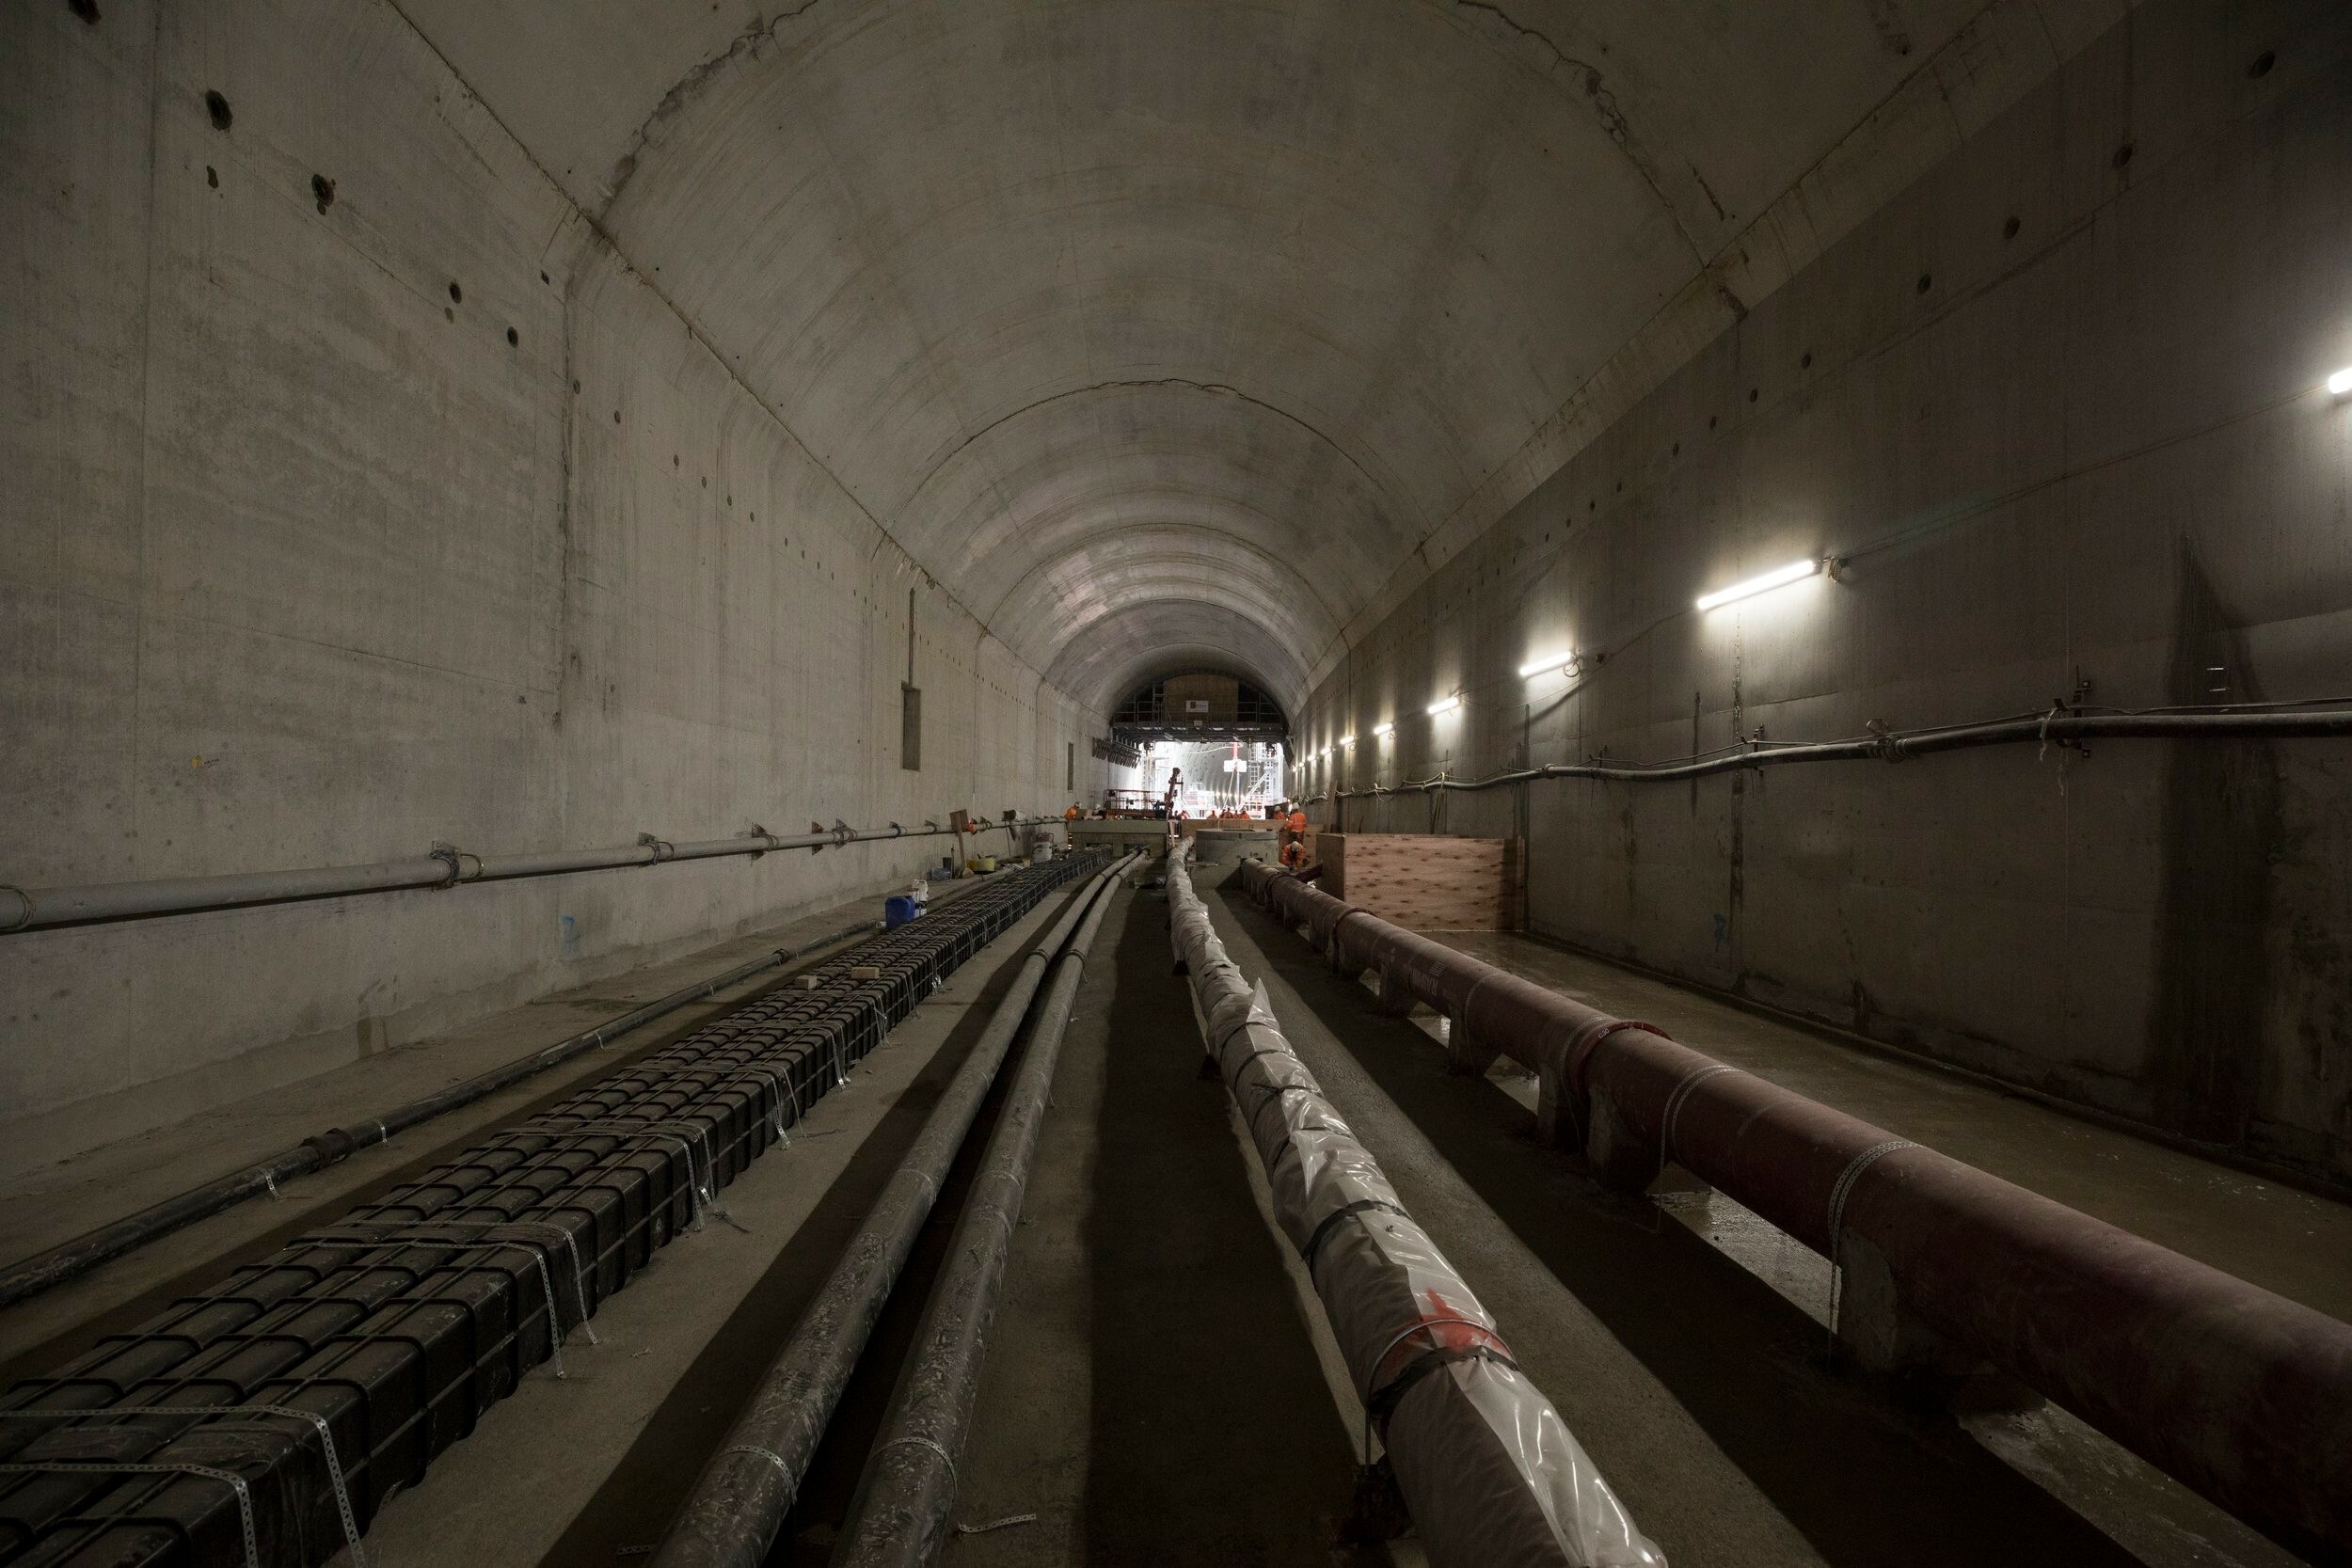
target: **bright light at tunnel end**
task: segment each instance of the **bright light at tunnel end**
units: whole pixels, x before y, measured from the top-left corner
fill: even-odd
[[[1703,612],[1804,579],[1819,573],[1821,563],[1819,560],[1797,562],[1699,597],[1695,602],[1696,609]]]
[[[2328,376],[2326,382],[2326,389],[2330,395],[2341,396],[2352,393],[2352,367],[2347,367],[2337,371]]]
[[[1460,698],[1456,696],[1450,696],[1427,707],[1426,711],[1429,716],[1438,717],[1457,709],[1461,705]]]

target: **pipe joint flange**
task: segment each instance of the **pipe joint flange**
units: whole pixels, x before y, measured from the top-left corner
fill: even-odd
[[[1662,1028],[1642,1021],[1612,1018],[1604,1018],[1594,1021],[1570,1037],[1561,1055],[1564,1080],[1571,1092],[1581,1095],[1584,1092],[1589,1065],[1594,1054],[1604,1040],[1616,1034],[1629,1031],[1648,1033],[1674,1043],[1671,1036]]]
[[[654,852],[649,864],[658,864],[674,857],[675,852],[674,844],[650,833],[641,832],[636,840],[640,847],[649,848]]]
[[[357,1140],[344,1129],[337,1128],[305,1138],[302,1145],[317,1152],[322,1168],[339,1164],[355,1152],[358,1146]]]
[[[13,911],[0,926],[0,933],[15,933],[25,929],[33,923],[34,906],[31,896],[24,890],[11,885],[0,884],[0,911],[7,911],[9,908],[8,900],[14,899]]]
[[[835,822],[829,831],[835,845],[841,847],[846,847],[854,841],[856,835],[854,831],[840,819],[836,818]]]
[[[776,847],[773,842],[773,836],[761,824],[755,823],[748,832],[738,836],[749,839],[762,840],[761,847],[750,851],[750,858],[755,861]]]
[[[453,845],[443,841],[434,841],[428,857],[440,861],[447,868],[447,874],[436,888],[447,888],[478,877],[482,868],[479,857],[465,853]]]

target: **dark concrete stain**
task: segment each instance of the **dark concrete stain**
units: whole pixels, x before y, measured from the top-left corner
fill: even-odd
[[[1705,196],[1719,220],[1726,222],[1730,221],[1731,215],[1725,209],[1709,183],[1695,165],[1686,160],[1692,178]]]
[[[606,182],[609,193],[598,218],[608,214],[636,170],[641,153],[660,126],[683,113],[725,66],[741,57],[756,57],[775,37],[779,29],[820,4],[822,0],[803,0],[803,4],[784,10],[771,18],[755,21],[734,38],[725,49],[696,63],[668,89],[632,138],[629,150],[620,156]]]
[[[1914,46],[1895,0],[1866,0],[1869,17],[1883,47],[1899,57],[1909,57]]]
[[[2161,898],[2155,939],[2156,995],[2151,1017],[2147,1080],[2158,1125],[2205,1142],[2233,1147],[2245,1143],[2261,1081],[2266,929],[2272,911],[2271,864],[2280,838],[2281,786],[2275,746],[2263,743],[2201,744],[2175,741],[2166,771],[2160,810]],[[2168,693],[2172,704],[2262,701],[2262,690],[2244,646],[2193,550],[2183,542]]]

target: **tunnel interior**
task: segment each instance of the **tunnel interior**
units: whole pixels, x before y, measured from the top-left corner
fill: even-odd
[[[0,1561],[691,1561],[681,1542],[758,1380],[918,1166],[924,1194],[871,1340],[758,1550],[791,1562],[1502,1561],[1461,1532],[1539,1513],[1553,1561],[2344,1563],[2352,1426],[2304,1406],[2352,1374],[2352,13],[2331,0],[24,0],[1,16],[0,735]],[[190,1303],[358,1301],[346,1267],[408,1304],[480,1288],[465,1428],[404,1449],[316,1409],[270,1441],[179,1432],[168,1481],[80,1481],[130,1450],[27,1414],[67,1397],[189,1403],[197,1371],[122,1374],[107,1346],[267,1334],[156,1327]],[[1324,1250],[1384,1213],[1453,1262],[1414,1310],[1443,1371],[1356,1366],[1350,1317],[1392,1286]],[[942,1481],[899,1423],[946,1301],[997,1304]],[[1323,1215],[1253,1106],[1312,1093],[1372,1184]],[[1545,1434],[1485,1513],[1452,1400]],[[962,1259],[1024,1137],[1031,1194],[984,1281]],[[940,1538],[860,1534],[890,1486],[919,1489]],[[246,1370],[238,1406],[303,1405],[332,1375]],[[2154,1249],[2119,1287],[2078,1221]],[[1573,1541],[1544,1476],[1618,1509]]]

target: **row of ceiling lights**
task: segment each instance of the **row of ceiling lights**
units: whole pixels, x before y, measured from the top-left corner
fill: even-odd
[[[1836,563],[1835,557],[1795,562],[1697,597],[1693,607],[1702,613],[1810,578]],[[1572,649],[1556,655],[1541,657],[1519,666],[1517,673],[1525,680],[1558,672],[1572,678],[1581,673],[1585,659]],[[2328,395],[2341,398],[2352,395],[2352,366],[2328,374],[2324,385]],[[1318,751],[1302,753],[1301,766],[1320,761],[1328,764],[1335,747],[1351,748],[1357,738],[1351,734]],[[1425,713],[1434,720],[1457,710],[1463,705],[1458,692],[1430,705]],[[1394,734],[1394,722],[1385,721],[1373,728],[1375,737],[1386,740]]]
[[[1820,573],[1827,562],[1823,560],[1810,559],[1791,563],[1698,597],[1694,608],[1703,612],[1797,582]],[[1555,672],[1573,677],[1581,673],[1585,663],[1582,656],[1570,649],[1555,655],[1541,657],[1518,667],[1519,677],[1530,679]],[[1350,733],[1318,751],[1302,753],[1301,764],[1328,763],[1335,749],[1351,748],[1357,737]],[[1435,720],[1458,710],[1463,705],[1461,696],[1456,692],[1429,705],[1424,713]],[[1373,728],[1375,738],[1387,739],[1394,734],[1395,724],[1385,721]]]

